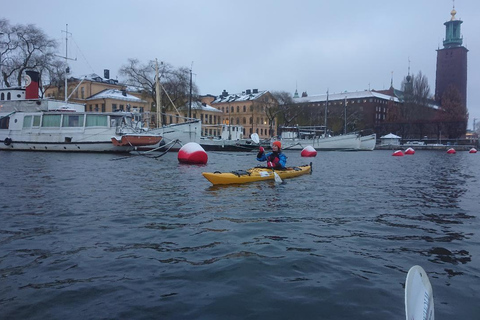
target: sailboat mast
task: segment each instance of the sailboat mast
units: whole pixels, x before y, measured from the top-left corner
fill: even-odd
[[[68,90],[67,85],[68,69],[68,34],[69,36],[68,28],[68,24],[66,24],[65,38],[66,51],[65,54],[65,94],[65,102],[69,101],[68,100]]]
[[[188,117],[191,118],[192,118],[191,112],[192,108],[192,73],[193,63],[192,61],[192,66],[190,70],[190,84],[189,101],[189,108]]]
[[[324,131],[324,136],[326,139],[327,135],[327,121],[328,105],[329,93],[327,89],[327,97],[325,107],[325,111],[324,128],[325,126]]]
[[[160,85],[159,74],[158,61],[156,58],[156,106],[157,104],[156,113],[156,127],[159,128],[161,127],[161,98]]]
[[[348,133],[347,132],[347,98],[345,95],[344,102],[344,134]]]

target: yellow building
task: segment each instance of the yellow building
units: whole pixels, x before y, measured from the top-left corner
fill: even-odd
[[[68,101],[78,103],[84,104],[86,111],[109,112],[115,111],[128,110],[149,113],[151,110],[151,103],[147,100],[143,100],[126,92],[126,86],[113,79],[103,78],[95,74],[91,74],[81,78],[70,77],[67,82],[67,93]],[[63,85],[59,87],[45,87],[44,97],[60,100],[65,100],[65,89]]]
[[[220,110],[209,105],[204,102],[192,101],[191,113],[191,117],[197,119],[201,120],[202,124],[202,136],[219,137],[221,136],[223,119],[223,112]],[[184,121],[171,112],[167,112],[167,124],[174,123],[178,123]],[[189,105],[187,105],[182,107],[178,110],[181,116],[188,119],[188,113]]]
[[[269,138],[277,135],[277,123],[276,118],[271,116],[275,114],[278,109],[278,102],[269,91],[258,91],[258,89],[248,90],[238,94],[230,94],[224,90],[221,95],[216,97],[211,95],[203,96],[202,101],[223,112],[222,124],[239,125],[244,127],[244,135],[247,136],[255,132],[262,138]]]

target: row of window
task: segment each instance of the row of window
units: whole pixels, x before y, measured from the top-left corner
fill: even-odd
[[[370,98],[369,97],[368,102],[372,103],[387,104],[388,102],[389,101],[382,99],[378,99]],[[329,101],[328,105],[331,106],[339,105],[340,106],[344,106],[345,102],[344,100],[335,100],[333,101]],[[359,99],[355,100],[351,99],[353,100],[347,100],[347,105],[350,104],[355,104],[355,103],[359,104],[363,103],[367,103],[367,99]],[[323,102],[321,103],[312,103],[312,106],[325,106],[327,102]]]
[[[6,100],[11,100],[11,93],[9,92],[7,92],[6,96]],[[0,100],[5,100],[5,93],[2,92],[0,96]]]
[[[85,124],[85,127],[108,127],[108,117],[100,115],[83,115],[55,114],[50,115],[43,115],[43,118],[39,115],[28,115],[24,117],[23,122],[23,128],[38,127],[52,128],[55,127],[83,127]]]
[[[223,112],[226,113],[235,113],[235,108],[237,113],[243,112],[243,113],[247,112],[247,108],[245,104],[242,109],[240,106],[236,106],[236,108],[234,106],[230,106],[218,108]],[[255,109],[258,112],[265,112],[265,106],[259,106],[255,107]],[[252,104],[249,109],[249,112],[253,112],[254,110],[254,106]]]

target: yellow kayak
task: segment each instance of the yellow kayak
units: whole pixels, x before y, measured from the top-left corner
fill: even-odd
[[[203,172],[202,175],[214,185],[225,184],[238,184],[275,179],[275,172],[282,179],[292,178],[309,173],[311,173],[312,168],[312,164],[296,167],[291,167],[281,170],[276,169],[274,170],[264,167],[256,167],[246,170],[241,170],[230,172]]]

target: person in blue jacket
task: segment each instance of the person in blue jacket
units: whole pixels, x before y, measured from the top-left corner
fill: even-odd
[[[267,154],[265,154],[264,148],[262,147],[261,146],[257,155],[257,160],[260,161],[267,161],[267,166],[268,168],[279,169],[285,169],[287,157],[281,151],[281,142],[279,141],[275,141],[272,145],[272,152]]]

